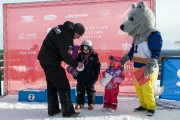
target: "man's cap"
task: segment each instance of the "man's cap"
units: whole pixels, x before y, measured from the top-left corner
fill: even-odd
[[[76,23],[74,26],[74,31],[80,35],[82,36],[84,34],[85,30],[84,26],[80,23]]]

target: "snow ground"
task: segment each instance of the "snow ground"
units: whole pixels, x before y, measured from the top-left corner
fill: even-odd
[[[84,109],[78,110],[81,112],[81,116],[76,118],[65,118],[60,114],[58,114],[52,117],[49,117],[47,113],[47,103],[24,102],[18,102],[18,95],[6,95],[8,96],[1,97],[0,100],[0,120],[180,120],[180,101],[160,100],[158,98],[158,102],[159,101],[172,104],[170,107],[179,107],[176,109],[165,109],[158,107],[154,116],[152,117],[148,117],[145,112],[138,113],[133,112],[133,109],[139,106],[138,98],[134,97],[119,97],[118,100],[118,108],[114,113],[106,112],[101,111],[103,105],[95,105],[95,106],[94,110],[89,111],[86,107],[87,106],[86,104]]]

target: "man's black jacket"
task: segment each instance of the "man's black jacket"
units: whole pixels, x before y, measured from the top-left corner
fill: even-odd
[[[47,35],[43,42],[40,50],[38,56],[38,58],[41,64],[52,65],[60,65],[61,63],[61,61],[63,61],[69,65],[75,68],[77,67],[78,63],[72,58],[71,54],[68,53],[69,49],[71,49],[72,48],[74,44],[73,43],[73,37],[75,33],[73,28],[74,24],[74,23],[67,21],[69,22],[65,22],[63,25],[59,25],[51,29],[51,30]]]

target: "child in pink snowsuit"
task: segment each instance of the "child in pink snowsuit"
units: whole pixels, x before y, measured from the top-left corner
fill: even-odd
[[[117,62],[110,60],[110,64],[108,68],[102,73],[103,77],[104,77],[106,73],[109,73],[112,77],[112,79],[110,81],[105,87],[104,103],[103,108],[102,110],[105,111],[114,112],[117,108],[118,101],[117,98],[119,91],[119,86],[121,82],[125,79],[125,75],[124,75],[123,71],[120,70],[120,64],[121,63]],[[114,58],[117,60],[121,60],[121,58],[117,57]]]

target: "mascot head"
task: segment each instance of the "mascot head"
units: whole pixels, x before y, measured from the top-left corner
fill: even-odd
[[[125,21],[120,27],[121,30],[128,33],[131,36],[136,37],[138,35],[140,37],[145,36],[143,35],[147,35],[148,32],[156,31],[154,30],[155,28],[155,17],[153,13],[146,5],[143,1],[140,1],[137,6],[134,2],[134,4],[132,4],[132,8],[128,15],[128,20]]]

